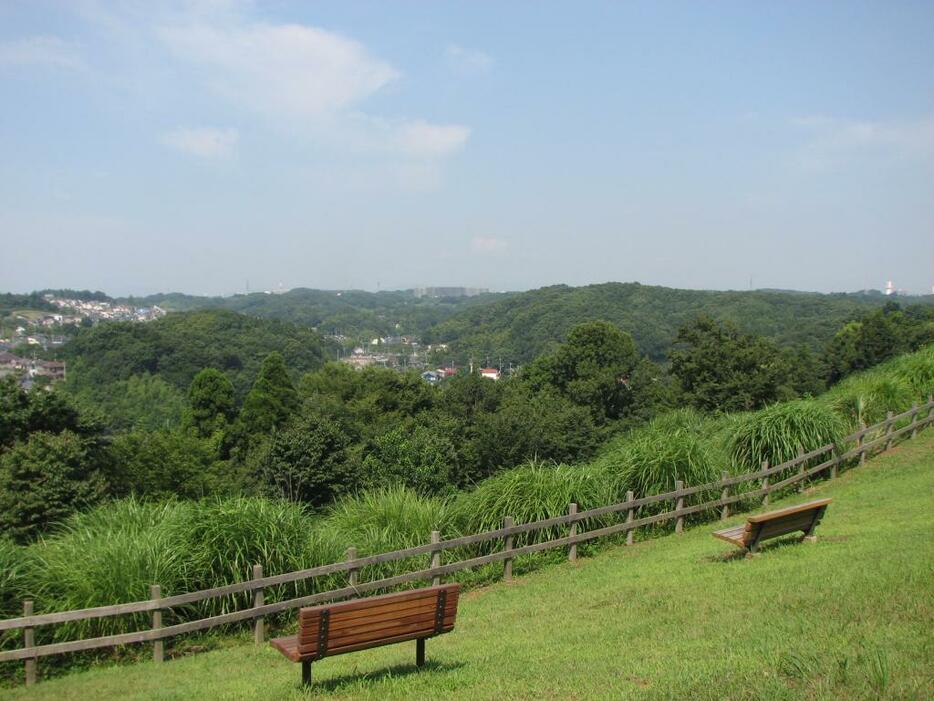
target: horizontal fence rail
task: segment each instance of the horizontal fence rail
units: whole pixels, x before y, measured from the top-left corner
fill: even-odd
[[[283,574],[262,576],[262,566],[254,566],[252,579],[199,591],[163,597],[155,584],[149,600],[61,612],[32,614],[33,602],[25,601],[23,617],[0,620],[0,631],[23,630],[23,648],[0,651],[0,662],[26,661],[26,684],[34,682],[37,658],[144,642],[153,642],[155,660],[162,661],[162,641],[180,635],[246,621],[254,621],[256,642],[263,642],[263,617],[292,609],[344,599],[429,579],[439,583],[441,578],[470,568],[503,562],[505,579],[511,578],[514,557],[568,547],[570,560],[576,559],[576,545],[614,535],[627,534],[626,544],[632,544],[632,533],[639,528],[675,520],[679,527],[685,517],[706,512],[723,519],[730,515],[729,505],[759,499],[765,504],[770,494],[816,476],[830,469],[833,477],[841,464],[858,457],[861,465],[867,455],[880,448],[886,450],[898,439],[934,424],[934,396],[925,403],[896,415],[890,412],[885,420],[847,435],[839,444],[830,443],[775,466],[763,465],[762,469],[700,485],[680,488],[675,490],[581,511],[573,503],[566,514],[515,526],[509,517],[503,528],[442,540],[435,531],[429,544],[357,558],[352,547],[346,560]],[[35,627],[141,613],[151,613],[153,626],[147,630],[40,645],[33,644]],[[206,600],[248,593],[253,594],[253,607],[166,626],[162,626],[162,612]],[[266,604],[262,592],[267,588],[344,572],[348,573],[349,586]],[[366,582],[358,582],[360,569],[419,556],[431,555],[431,567]],[[505,546],[501,550],[441,565],[441,553],[471,545],[500,542]],[[570,535],[514,547],[514,536],[562,526],[570,527]],[[581,531],[586,522],[625,512],[625,521]],[[640,507],[671,502],[676,508],[636,518]],[[706,494],[720,497],[684,507],[684,498]],[[731,486],[758,482],[757,488],[729,495]],[[769,477],[798,468],[793,474],[773,483]],[[842,452],[840,448],[856,442],[856,447]],[[828,456],[814,467],[807,463]],[[907,420],[906,425],[896,429],[897,424]]]

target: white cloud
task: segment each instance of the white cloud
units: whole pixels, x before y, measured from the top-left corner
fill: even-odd
[[[195,69],[196,74],[213,92],[245,109],[260,114],[271,123],[322,146],[359,154],[430,160],[443,158],[463,149],[471,132],[466,126],[454,124],[433,124],[421,119],[395,119],[367,114],[360,109],[365,101],[399,79],[401,73],[388,63],[372,56],[362,44],[339,34],[307,25],[256,23],[238,15],[222,14],[211,19],[200,16],[156,30],[156,37],[172,54]]]
[[[167,133],[162,136],[162,141],[165,145],[187,154],[205,158],[223,158],[231,156],[235,150],[239,139],[239,135],[237,129],[193,128],[180,128]]]
[[[54,36],[33,36],[11,41],[0,43],[0,66],[12,66],[16,67],[37,66],[73,70],[83,70],[86,66],[77,45]]]
[[[433,124],[420,120],[409,123],[405,123],[398,127],[396,139],[399,147],[404,154],[410,156],[431,158],[445,156],[458,151],[465,145],[470,134],[470,129],[460,125],[443,125]]]
[[[497,254],[505,252],[509,244],[504,240],[492,237],[474,237],[470,243],[470,248],[474,253],[485,254]]]
[[[327,116],[353,106],[398,78],[398,72],[389,65],[370,56],[360,43],[336,34],[310,26],[239,23],[225,26],[195,25],[164,28],[157,34],[175,55],[194,64],[202,70],[207,81],[217,92],[251,110],[296,119]]]
[[[487,73],[492,69],[494,62],[493,58],[488,54],[479,50],[465,48],[455,44],[449,44],[445,50],[445,59],[449,67],[461,73],[473,75]]]
[[[809,140],[799,152],[799,162],[808,169],[829,169],[846,159],[858,156],[885,156],[913,160],[934,160],[934,116],[912,121],[863,121],[840,119],[819,115],[793,118],[792,125],[809,133]]]

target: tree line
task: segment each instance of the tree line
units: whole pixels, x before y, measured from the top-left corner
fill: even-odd
[[[11,377],[0,383],[0,531],[22,543],[34,539],[71,513],[106,499],[134,495],[155,500],[244,493],[278,497],[320,507],[351,491],[402,484],[423,494],[439,495],[470,488],[502,470],[532,459],[572,463],[590,458],[607,439],[674,407],[690,405],[706,412],[753,410],[785,399],[816,394],[848,374],[934,341],[934,315],[929,307],[902,307],[892,303],[841,327],[820,353],[806,346],[782,347],[764,337],[740,331],[734,324],[702,316],[679,328],[664,365],[640,353],[631,335],[603,320],[573,326],[565,339],[509,377],[496,382],[465,371],[434,387],[415,374],[370,367],[359,372],[339,363],[323,363],[317,337],[306,347],[296,343],[295,329],[260,320],[242,321],[223,312],[172,316],[152,324],[98,328],[75,340],[82,352],[97,354],[88,376],[63,390],[24,392]],[[119,406],[108,392],[98,402],[85,383],[107,371],[114,375],[111,387],[138,394],[129,418],[142,413],[146,402],[157,420],[113,421],[104,409]],[[273,342],[274,350],[257,354],[256,347]],[[203,342],[216,333],[213,346]]]

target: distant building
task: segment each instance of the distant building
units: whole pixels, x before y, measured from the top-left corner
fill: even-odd
[[[436,384],[442,379],[441,375],[437,372],[429,370],[421,373],[421,378],[430,384]]]
[[[470,297],[488,293],[490,291],[486,288],[450,287],[424,287],[414,289],[414,297],[421,298],[427,297],[432,298],[449,298]]]
[[[438,368],[435,372],[442,378],[452,377],[457,374],[458,370],[456,367],[447,367],[443,368]]]
[[[501,374],[499,370],[495,368],[481,368],[480,373],[481,377],[493,380],[500,380]]]

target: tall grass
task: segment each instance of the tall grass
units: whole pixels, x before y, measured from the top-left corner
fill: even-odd
[[[857,428],[860,424],[869,425],[883,421],[888,410],[899,414],[909,409],[913,403],[922,401],[934,392],[934,344],[911,354],[900,356],[873,368],[847,377],[821,396],[820,400],[845,417],[851,429]]]
[[[4,538],[0,538],[0,617],[12,617],[22,613],[22,599],[28,585],[24,580],[27,573],[31,569],[28,564],[28,553],[27,549],[17,545],[11,540]]]
[[[626,492],[630,489],[640,496],[656,494],[674,490],[678,479],[689,485],[697,485],[715,480],[728,463],[720,435],[722,420],[710,419],[691,409],[680,409],[658,417],[645,426],[635,429],[618,441],[615,450],[604,454],[595,464],[603,473],[612,493],[612,501],[619,502],[625,500]]]
[[[427,543],[433,530],[439,530],[445,538],[456,536],[456,529],[449,500],[422,496],[412,490],[402,487],[391,487],[342,498],[330,508],[320,525],[320,536],[328,541],[341,555],[348,546],[356,548],[358,556],[362,556],[395,551]],[[361,575],[361,579],[378,579],[414,569],[422,569],[428,565],[427,556],[422,556],[421,561],[401,560],[368,567]]]
[[[253,564],[263,564],[266,575],[295,571],[334,561],[339,558],[339,550],[327,539],[314,536],[314,528],[317,521],[301,505],[286,501],[251,497],[237,497],[202,501],[183,518],[172,521],[168,529],[171,539],[187,557],[187,589],[196,590],[236,583],[250,579]],[[243,594],[238,597],[209,600],[203,605],[209,613],[219,613],[248,604],[249,594]],[[272,589],[266,593],[269,600],[274,601],[290,593],[300,595],[319,588],[320,582],[304,582]]]
[[[825,404],[812,400],[800,400],[772,406],[746,416],[735,425],[730,448],[731,459],[736,469],[741,472],[757,470],[763,461],[768,461],[770,465],[776,465],[795,458],[800,447],[807,452],[832,442],[839,442],[846,432],[846,426],[841,417]]]
[[[517,525],[567,514],[570,502],[577,503],[581,511],[610,503],[610,495],[603,473],[593,469],[531,461],[486,480],[471,492],[461,495],[454,505],[455,518],[464,533],[477,533],[501,528],[506,517],[512,517]],[[535,540],[546,540],[558,536],[562,529],[556,528],[534,534]],[[528,536],[516,538],[516,546],[528,541]]]

